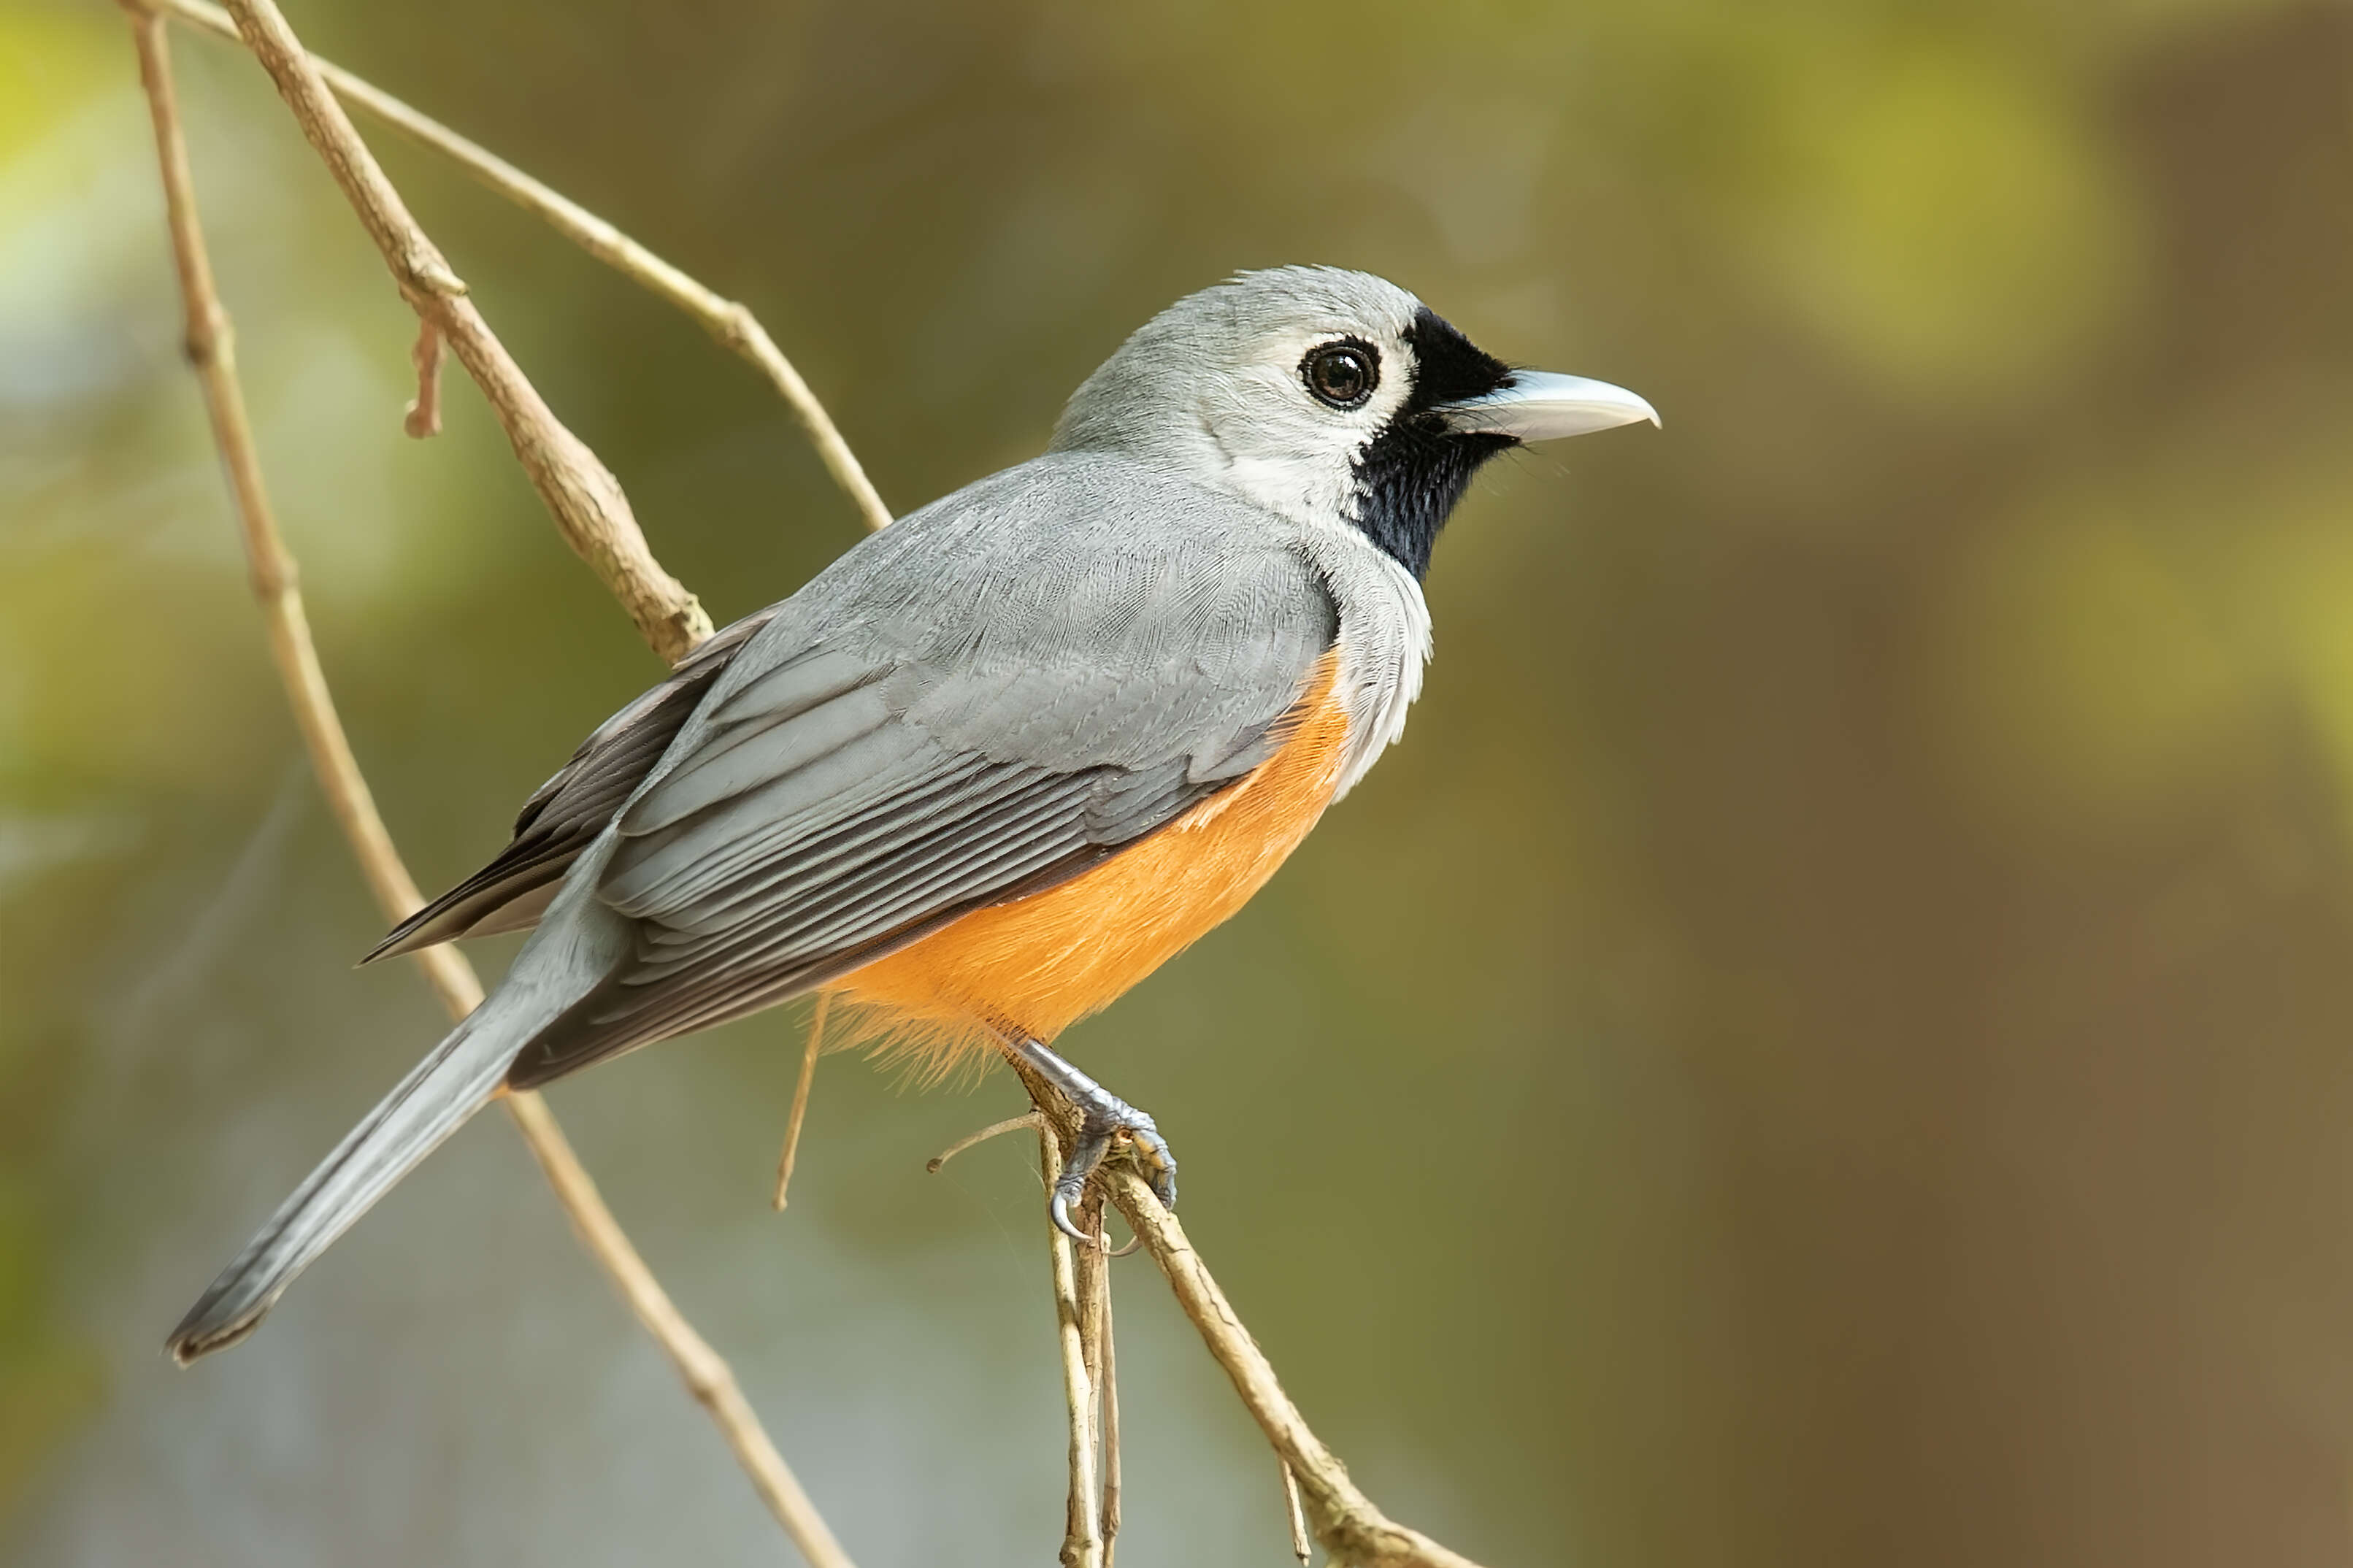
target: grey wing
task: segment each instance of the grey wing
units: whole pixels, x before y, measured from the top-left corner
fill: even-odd
[[[534,792],[520,810],[509,845],[487,865],[403,921],[360,961],[364,963],[462,938],[527,929],[536,924],[574,861],[598,836],[661,757],[721,673],[781,606],[769,606],[717,632],[675,667],[669,678],[625,707],[593,732],[559,771]]]
[[[590,995],[520,1054],[508,1082],[528,1088],[615,1053],[752,1012],[842,974],[976,908],[1024,895],[1099,863],[1249,772],[1278,747],[1337,625],[1336,610],[1314,568],[1271,537],[1261,514],[1219,518],[1219,502],[1191,490],[1173,498],[1136,475],[1043,484],[1021,468],[962,496],[944,517],[918,513],[872,539],[797,596],[723,677],[649,783],[619,815],[596,897],[634,923],[634,951]]]

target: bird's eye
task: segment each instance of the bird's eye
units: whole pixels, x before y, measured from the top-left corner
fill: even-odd
[[[1377,353],[1368,345],[1349,341],[1319,346],[1308,354],[1300,367],[1307,387],[1319,400],[1335,408],[1351,409],[1363,405],[1378,383]]]

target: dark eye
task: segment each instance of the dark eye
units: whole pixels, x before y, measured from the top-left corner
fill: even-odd
[[[1309,353],[1302,363],[1302,374],[1309,389],[1320,400],[1335,408],[1350,409],[1363,405],[1378,383],[1377,353],[1366,344],[1345,342],[1319,346]]]

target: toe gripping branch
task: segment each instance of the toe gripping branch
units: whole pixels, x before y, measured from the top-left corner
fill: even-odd
[[[1041,1042],[1025,1037],[1011,1044],[1011,1053],[1061,1094],[1080,1115],[1081,1124],[1077,1138],[1052,1185],[1050,1212],[1054,1226],[1076,1241],[1096,1246],[1099,1239],[1082,1231],[1070,1215],[1079,1203],[1088,1182],[1119,1139],[1124,1141],[1164,1206],[1173,1212],[1176,1197],[1176,1161],[1152,1117],[1116,1097]]]

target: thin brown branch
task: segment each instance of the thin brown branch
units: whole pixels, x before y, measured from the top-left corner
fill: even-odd
[[[1099,1553],[1107,1567],[1114,1533],[1100,1498],[1110,1487],[1104,1419],[1107,1395],[1107,1363],[1103,1335],[1108,1307],[1109,1276],[1108,1238],[1102,1230],[1103,1205],[1099,1187],[1090,1184],[1072,1216],[1080,1229],[1098,1238],[1094,1245],[1073,1247],[1076,1316],[1089,1395],[1084,1411],[1089,1449],[1093,1458],[1092,1489],[1083,1497],[1083,1514],[1094,1526]],[[1080,1477],[1073,1470],[1071,1513],[1081,1510]]]
[[[1285,1502],[1285,1510],[1293,1554],[1303,1568],[1308,1568],[1312,1558],[1312,1545],[1303,1507],[1299,1484],[1296,1476],[1287,1462],[1277,1458]]]
[[[171,72],[164,21],[133,3],[129,9],[154,130],[174,260],[186,321],[186,353],[199,379],[215,437],[230,481],[257,598],[268,627],[271,649],[319,783],[384,914],[396,921],[420,906],[422,900],[374,805],[324,679],[304,613],[295,562],[284,545],[266,489],[235,363],[232,328],[218,297],[202,233]],[[760,1493],[814,1568],[850,1568],[850,1563],[763,1430],[727,1366],[679,1313],[607,1208],[552,1115],[536,1093],[506,1096],[507,1109],[584,1241],[713,1418]],[[416,956],[452,1018],[462,1018],[482,1001],[482,989],[468,961],[446,944]]]
[[[443,342],[439,331],[430,320],[420,321],[418,335],[410,354],[417,379],[418,394],[404,413],[404,432],[412,438],[422,439],[440,434],[440,370],[443,355]]]
[[[812,1568],[853,1568],[851,1561],[766,1434],[728,1364],[678,1310],[613,1216],[539,1095],[526,1092],[508,1096],[505,1102],[585,1244],[619,1287],[631,1310],[663,1348],[693,1396],[707,1408],[763,1500]]]
[[[1101,1337],[1102,1316],[1107,1294],[1108,1269],[1106,1247],[1100,1241],[1097,1245],[1073,1247],[1074,1276],[1079,1324],[1090,1386],[1099,1391],[1102,1386],[1103,1364]],[[1102,1202],[1099,1191],[1091,1184],[1071,1216],[1081,1229],[1090,1231],[1101,1237]]]
[[[236,0],[231,7],[239,33],[266,69],[382,253],[402,295],[421,320],[434,326],[487,397],[522,467],[572,547],[594,570],[661,657],[674,661],[711,633],[710,622],[696,599],[653,559],[618,482],[582,441],[559,421],[489,326],[442,254],[417,223],[311,62],[273,0]]]
[[[786,1207],[788,1185],[797,1162],[797,1156],[818,1058],[821,1052],[830,994],[821,991],[817,995],[804,1056],[792,1100],[779,1162],[772,1207],[779,1213]]]
[[[1068,1486],[1065,1538],[1058,1558],[1063,1568],[1101,1568],[1102,1541],[1098,1524],[1092,1383],[1086,1345],[1085,1320],[1071,1239],[1048,1221],[1050,1268],[1068,1418]],[[1043,1115],[1039,1121],[1042,1169],[1049,1182],[1061,1165],[1064,1133],[1051,1115]]]
[[[1122,1522],[1122,1468],[1117,1373],[1108,1263],[1111,1254],[1104,1250],[1099,1254],[1103,1258],[1097,1319],[1101,1362],[1099,1385],[1100,1432],[1099,1458],[1103,1568],[1113,1568],[1115,1546]]]
[[[1182,1226],[1121,1153],[1103,1164],[1090,1187],[1101,1186],[1154,1258],[1175,1295],[1282,1461],[1297,1478],[1309,1523],[1335,1563],[1353,1568],[1479,1568],[1476,1563],[1418,1531],[1391,1521],[1354,1484],[1342,1462],[1309,1428],[1271,1367],[1185,1235]],[[1028,1089],[1050,1152],[1076,1136],[1080,1119],[1069,1102],[1018,1057],[1006,1059]]]
[[[858,509],[867,528],[881,529],[892,516],[823,405],[748,308],[714,291],[620,231],[617,227],[474,142],[355,75],[314,56],[311,63],[337,96],[421,145],[448,156],[483,184],[538,216],[593,256],[678,308],[765,376],[799,420],[829,474]],[[202,28],[233,39],[240,35],[228,13],[205,0],[156,0],[161,8]]]
[[[1032,1111],[1004,1120],[979,1130],[958,1140],[927,1163],[926,1169],[929,1173],[937,1173],[948,1161],[976,1144],[1014,1131],[1039,1127],[1040,1123],[1039,1112]]]
[[[1111,1197],[1158,1264],[1181,1306],[1234,1384],[1244,1405],[1299,1483],[1309,1523],[1335,1561],[1358,1568],[1475,1568],[1469,1559],[1384,1515],[1349,1478],[1344,1465],[1309,1428],[1268,1362],[1188,1241],[1175,1215],[1165,1210],[1142,1177],[1124,1164],[1105,1170]]]

